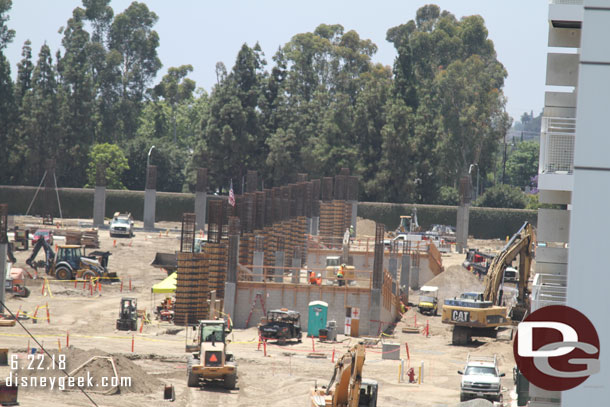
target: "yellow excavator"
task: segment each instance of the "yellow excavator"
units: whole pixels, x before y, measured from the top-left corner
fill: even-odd
[[[493,258],[485,278],[485,288],[483,293],[464,293],[458,298],[445,300],[442,312],[442,322],[453,325],[452,344],[457,345],[466,345],[472,337],[496,337],[498,327],[509,325],[514,321],[519,323],[529,310],[529,293],[527,285],[530,276],[533,253],[533,246],[535,238],[533,229],[530,223],[526,222],[512,237],[499,254]],[[516,302],[509,308],[503,301],[504,273],[507,267],[519,256],[519,279],[517,287]]]
[[[363,343],[358,343],[351,348],[342,356],[336,362],[333,375],[328,386],[316,387],[313,390],[311,396],[311,407],[377,407],[377,402],[378,384],[376,381],[362,378],[362,372],[365,359],[365,347]]]

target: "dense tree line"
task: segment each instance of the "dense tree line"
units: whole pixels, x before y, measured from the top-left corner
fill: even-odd
[[[387,39],[398,53],[392,68],[372,62],[378,46],[339,25],[320,24],[313,32],[296,34],[268,61],[258,44],[241,46],[232,69],[219,62],[216,66],[217,83],[208,95],[188,78],[193,66],[171,67],[158,84],[153,83],[162,65],[157,53],[160,38],[154,28],[159,17],[143,3],[134,2],[119,15],[109,6],[110,0],[82,0],[62,30],[62,49],[55,52],[44,44],[35,59],[29,40],[23,45],[22,60],[17,63],[16,81],[11,80],[9,63],[1,52],[14,36],[8,22],[11,0],[0,0],[0,143],[4,146],[0,158],[0,184],[37,185],[43,173],[44,158],[56,158],[59,185],[77,187],[92,185],[97,162],[106,162],[110,186],[143,189],[148,149],[155,144],[150,160],[158,167],[158,188],[169,192],[193,189],[196,166],[209,168],[211,189],[227,187],[229,179],[240,180],[248,169],[259,169],[266,187],[294,181],[296,172],[307,172],[312,177],[333,175],[346,166],[361,179],[361,199],[400,202],[444,203],[454,199],[459,178],[467,173],[471,164],[478,164],[483,181],[498,168],[499,143],[510,125],[502,89],[507,72],[497,58],[482,17],[471,16],[460,19],[432,4],[418,9],[415,19],[387,30]]]

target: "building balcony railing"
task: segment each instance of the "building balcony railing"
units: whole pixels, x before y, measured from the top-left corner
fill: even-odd
[[[574,166],[574,147],[576,123],[576,118],[543,117],[540,146],[539,174],[572,174]]]
[[[584,1],[585,0],[550,0],[550,4],[558,4],[577,5],[583,5]]]
[[[567,276],[556,275],[537,273],[532,284],[531,309],[532,312],[543,307],[551,305],[565,305],[567,292]]]

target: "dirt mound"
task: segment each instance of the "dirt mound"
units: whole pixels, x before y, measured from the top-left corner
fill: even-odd
[[[357,217],[356,232],[358,237],[366,236],[370,236],[374,237],[376,230],[375,222],[373,220]]]
[[[438,275],[426,283],[426,285],[439,287],[438,297],[441,304],[444,302],[444,299],[457,297],[464,292],[482,292],[484,288],[482,279],[481,281],[473,274],[459,265],[453,265],[448,268],[442,273]]]
[[[150,393],[156,391],[162,384],[158,379],[148,374],[139,366],[121,354],[110,354],[97,349],[85,351],[74,347],[64,350],[60,353],[56,351],[50,351],[51,357],[44,355],[33,355],[37,357],[30,364],[31,359],[21,359],[19,373],[20,377],[53,377],[58,378],[66,376],[59,368],[54,366],[53,356],[57,362],[65,360],[65,372],[71,373],[85,363],[89,362],[72,375],[77,378],[83,376],[86,390],[115,394],[117,385],[120,393]],[[69,388],[68,382],[64,382],[66,390],[72,390],[77,388]],[[116,371],[116,375],[111,363],[108,357],[112,358]],[[103,357],[91,361],[88,360],[96,356]],[[58,385],[53,390],[62,390]],[[118,376],[118,380],[113,378]]]
[[[66,288],[68,289],[53,290],[53,295],[60,295],[72,297],[90,297],[91,295],[90,290],[88,289],[78,289]],[[99,295],[96,293],[94,293],[95,296]]]

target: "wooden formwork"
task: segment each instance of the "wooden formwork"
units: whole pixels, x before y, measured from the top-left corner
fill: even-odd
[[[208,257],[209,264],[208,269],[208,278],[209,290],[216,290],[216,295],[217,299],[224,299],[224,287],[226,279],[226,272],[228,261],[228,243],[224,240],[219,243],[206,245],[206,253]]]
[[[174,321],[176,325],[191,325],[196,324],[198,320],[208,318],[209,308],[207,301],[209,290],[207,277],[208,263],[206,253],[177,252],[177,264],[176,303],[174,309]]]

